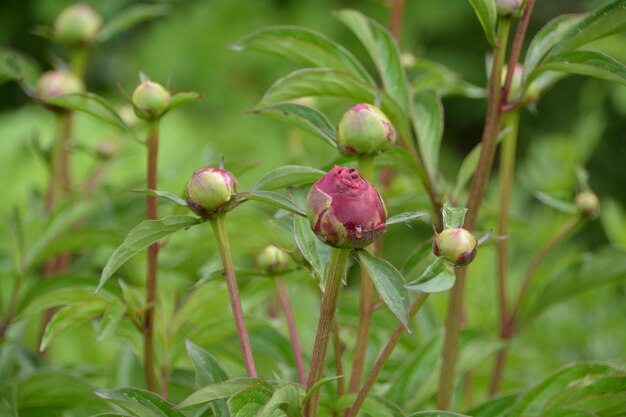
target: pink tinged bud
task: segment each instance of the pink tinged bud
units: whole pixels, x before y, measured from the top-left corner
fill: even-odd
[[[257,258],[257,266],[270,275],[279,275],[285,273],[289,268],[289,262],[290,258],[288,254],[279,248],[273,245],[269,245],[260,252]]]
[[[370,184],[355,169],[336,166],[314,184],[307,197],[306,203],[307,215],[313,232],[325,243],[334,247],[346,249],[356,249],[368,246],[381,236],[386,230],[386,209],[383,201],[377,190]]]
[[[460,267],[465,266],[472,262],[476,255],[477,251],[477,243],[473,235],[465,229],[461,228],[452,228],[443,231],[435,237],[433,244],[433,251],[436,256],[440,257],[455,267]]]
[[[46,107],[55,111],[65,111],[58,107],[44,103],[46,100],[57,96],[84,92],[85,88],[83,82],[75,75],[67,71],[53,70],[44,73],[37,82],[34,95],[37,100],[41,102]]]
[[[159,117],[166,109],[170,101],[170,94],[161,84],[150,81],[144,81],[133,91],[132,102],[135,107],[137,116],[143,119],[151,119]]]
[[[600,208],[600,203],[598,198],[596,194],[590,191],[584,191],[577,194],[575,198],[575,205],[578,210],[589,217],[594,218],[599,214]]]
[[[384,113],[376,107],[369,104],[358,104],[347,111],[340,120],[337,127],[337,142],[342,152],[351,155],[356,155],[360,156],[373,155],[389,147],[395,143],[396,139],[396,132],[391,123]]]
[[[235,176],[231,173],[227,171],[215,168],[205,168],[194,172],[187,185],[186,192],[186,200],[191,210],[198,215],[204,218],[213,218],[220,214],[228,212],[236,206],[237,202],[235,194],[237,190],[237,181]]]
[[[84,45],[93,42],[97,37],[102,26],[102,20],[98,13],[85,3],[77,3],[63,10],[57,17],[53,25],[53,36],[55,41],[69,45]]]
[[[517,12],[520,7],[522,3],[522,0],[496,0],[496,6],[497,12],[500,17],[508,17]]]

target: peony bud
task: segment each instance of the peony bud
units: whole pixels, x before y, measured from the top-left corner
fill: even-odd
[[[306,200],[307,215],[312,229],[319,239],[330,246],[347,249],[363,248],[371,244],[386,231],[386,208],[378,191],[370,184],[355,169],[336,166],[314,184],[309,193]]]
[[[465,266],[472,262],[476,255],[477,251],[477,243],[473,235],[465,229],[459,228],[446,229],[436,236],[433,245],[433,251],[435,255],[444,259],[455,267],[460,267]]]
[[[102,25],[102,20],[98,13],[88,5],[84,3],[77,3],[63,10],[56,19],[53,25],[53,37],[57,42],[69,45],[84,45],[93,42],[97,37]]]
[[[132,97],[132,102],[135,107],[137,116],[143,119],[153,119],[159,117],[166,109],[170,101],[170,93],[161,85],[155,82],[149,81],[143,81],[135,90]]]
[[[53,70],[44,73],[37,82],[35,89],[34,95],[36,99],[43,103],[43,105],[52,110],[58,111],[62,111],[64,110],[56,106],[45,104],[45,101],[50,98],[62,95],[82,92],[85,90],[83,82],[76,76],[69,72],[60,70]]]
[[[517,12],[520,7],[522,3],[522,0],[496,0],[496,6],[497,12],[500,17],[508,17],[512,15]]]
[[[257,265],[269,275],[279,275],[285,273],[289,268],[289,255],[279,248],[273,245],[269,245],[261,251],[257,258]]]
[[[577,194],[575,198],[575,205],[578,210],[591,218],[595,218],[599,213],[600,207],[600,203],[598,198],[596,194],[590,191],[584,191]]]
[[[111,140],[102,140],[97,146],[95,150],[96,156],[101,160],[106,161],[112,159],[118,151],[118,147],[117,143]]]
[[[533,103],[537,101],[539,97],[540,91],[537,83],[533,81],[526,89],[522,97],[520,97],[521,93],[523,76],[524,74],[524,67],[520,64],[516,64],[513,76],[511,83],[508,97],[509,101],[528,103]],[[504,65],[502,72],[502,84],[504,85],[507,73],[507,65]]]
[[[396,133],[391,123],[384,113],[376,107],[368,104],[358,104],[344,113],[337,126],[337,141],[340,148],[345,154],[363,156],[372,155],[394,144],[396,140]]]
[[[204,218],[212,218],[222,213],[228,212],[237,205],[235,195],[237,188],[237,181],[235,176],[231,173],[222,169],[212,168],[205,168],[194,172],[187,185],[186,192],[186,200],[191,210],[195,213]]]

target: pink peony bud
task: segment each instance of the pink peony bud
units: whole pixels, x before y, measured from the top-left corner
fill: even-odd
[[[508,17],[512,15],[517,12],[522,4],[522,0],[496,0],[496,7],[498,15],[502,17]]]
[[[476,255],[477,251],[477,243],[473,235],[465,229],[460,227],[456,228],[446,229],[436,236],[433,245],[433,251],[435,255],[442,258],[447,262],[451,264],[455,267],[460,267],[465,266],[472,262]]]
[[[83,82],[76,76],[68,71],[58,70],[53,70],[44,73],[38,80],[35,88],[34,97],[44,106],[54,111],[62,112],[66,110],[56,106],[48,104],[46,104],[46,100],[55,97],[68,94],[80,93],[86,91]]]
[[[306,203],[307,215],[312,229],[319,239],[330,246],[347,249],[363,248],[371,244],[386,231],[386,209],[383,201],[378,191],[361,176],[357,170],[340,166],[336,166],[314,184],[307,197]]]
[[[195,213],[204,218],[212,218],[220,214],[229,211],[237,205],[237,202],[235,194],[237,190],[237,181],[235,176],[228,171],[215,168],[205,168],[194,172],[187,185],[186,200],[191,210]]]

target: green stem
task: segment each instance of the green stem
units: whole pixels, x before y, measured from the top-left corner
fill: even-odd
[[[482,147],[478,167],[473,177],[468,204],[468,211],[464,227],[470,230],[475,228],[478,211],[492,167],[500,124],[501,74],[506,53],[506,47],[511,21],[507,19],[503,19],[498,22],[496,38],[496,44],[494,48],[491,73],[489,83],[488,107],[483,134],[481,141]],[[437,398],[437,405],[439,409],[446,410],[450,408],[453,390],[456,365],[458,354],[464,295],[466,272],[467,268],[456,269],[456,282],[450,293],[448,307],[442,363]]]
[[[367,343],[374,303],[374,286],[370,275],[366,268],[360,268],[360,292],[359,317],[352,369],[350,381],[348,387],[348,392],[353,393],[357,391],[361,383],[366,356]],[[358,159],[358,168],[360,173],[367,181],[372,182],[374,177],[374,157],[362,157]],[[373,244],[364,249],[373,254],[375,251],[375,245]]]
[[[500,178],[500,207],[496,232],[500,236],[507,236],[509,231],[510,197],[514,177],[516,149],[520,114],[519,109],[505,115],[503,125],[509,130],[501,145],[499,174]],[[508,316],[507,293],[508,249],[508,239],[502,239],[497,246],[497,282],[496,282],[498,297],[500,329],[500,336],[503,340]],[[495,394],[498,390],[502,374],[503,364],[501,359],[497,359],[490,388],[490,395]]]
[[[313,349],[311,363],[307,383],[307,393],[322,378],[327,350],[330,337],[336,309],[338,297],[350,252],[350,250],[344,249],[332,248],[329,263],[327,269],[325,287],[322,299],[316,336]],[[305,417],[317,417],[318,413],[320,396],[320,391],[318,390],[311,395],[304,405],[304,413]]]
[[[224,273],[230,297],[230,302],[234,317],[239,341],[246,370],[249,377],[255,377],[257,376],[249,338],[243,314],[236,277],[232,260],[231,251],[225,226],[225,215],[220,215],[210,221],[212,227],[215,235],[224,269]]]
[[[89,47],[79,47],[72,50],[70,61],[70,65],[72,73],[84,80],[86,71],[90,56],[90,52]]]
[[[391,355],[402,335],[405,331],[405,327],[401,324],[395,330],[387,344],[376,360],[375,364],[366,381],[359,391],[356,400],[352,407],[345,412],[344,417],[354,417],[358,412],[380,372]],[[411,306],[409,312],[409,318],[412,319],[417,313],[428,298],[430,294],[428,293],[420,293]]]
[[[159,242],[148,246],[146,290],[146,307],[144,319],[144,370],[147,388],[153,392],[158,392],[157,379],[155,368],[154,335],[154,325],[155,303],[157,295],[157,269]],[[157,190],[157,172],[159,137],[159,120],[155,120],[150,123],[146,145],[147,145],[147,188],[153,190]],[[147,220],[155,220],[158,218],[157,211],[157,197],[148,195],[146,201]]]

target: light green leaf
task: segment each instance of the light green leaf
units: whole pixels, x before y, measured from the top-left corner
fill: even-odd
[[[196,101],[202,98],[202,94],[195,92],[180,92],[182,93],[177,93],[172,96],[167,106],[164,110],[162,114],[163,115],[172,110],[183,105],[191,102]]]
[[[497,16],[495,0],[470,0],[470,3],[483,29],[489,44],[493,46],[495,45],[495,33]]]
[[[64,331],[78,326],[102,314],[108,304],[100,299],[94,299],[90,301],[84,301],[68,305],[57,311],[47,325],[39,347],[40,351],[44,351],[52,339]]]
[[[356,58],[346,49],[331,39],[320,33],[310,29],[296,26],[273,26],[254,32],[230,47],[237,51],[252,50],[270,53],[302,63],[308,66],[328,68],[333,68],[350,72],[366,83],[374,85],[375,83],[370,75]]]
[[[566,52],[552,56],[541,64],[536,69],[529,77],[529,82],[539,74],[544,71],[557,71],[575,74],[591,76],[597,78],[617,82],[626,86],[626,66],[610,57],[599,52],[591,51],[574,51],[572,52]]]
[[[101,341],[109,338],[125,315],[128,307],[120,302],[112,302],[104,309],[102,317],[96,331],[96,340]]]
[[[233,395],[227,402],[231,417],[254,417],[258,415],[265,404],[267,404],[271,397],[272,391],[267,385],[253,385]]]
[[[301,216],[306,217],[306,211],[301,207],[288,198],[276,192],[271,191],[254,190],[244,193],[238,193],[237,195],[242,198],[266,203]]]
[[[280,387],[274,392],[269,400],[259,411],[256,417],[272,417],[277,410],[284,408],[288,410],[287,415],[294,416],[298,414],[300,402],[299,388],[294,385],[285,385]]]
[[[511,394],[504,394],[496,397],[467,411],[468,415],[475,417],[505,417],[508,411],[515,402],[516,402],[520,395],[519,393],[515,393]]]
[[[195,371],[196,375],[196,383],[198,387],[202,387],[213,384],[219,383],[227,380],[227,375],[217,360],[209,353],[189,340],[186,340],[186,349]]]
[[[0,47],[0,85],[1,85],[9,81],[17,81],[21,82],[29,89],[33,90],[36,83],[41,74],[41,70],[37,62],[32,58],[17,51],[8,48]]]
[[[605,233],[608,239],[612,244],[626,249],[626,214],[620,204],[616,201],[612,199],[602,199],[601,206],[600,219]]]
[[[455,207],[451,205],[449,201],[446,201],[443,206],[442,210],[443,222],[443,228],[448,229],[462,227],[464,223],[465,214],[469,209],[462,207]]]
[[[407,223],[421,218],[428,217],[429,213],[426,211],[421,211],[419,212],[406,212],[395,215],[387,219],[387,226],[399,223]]]
[[[325,266],[329,257],[329,248],[318,239],[312,231],[308,219],[294,215],[294,234],[296,243],[302,254],[311,266],[319,282],[323,282],[325,271]]]
[[[335,376],[325,377],[321,379],[316,383],[312,386],[310,390],[308,390],[305,396],[302,401],[303,404],[313,393],[314,393],[320,389],[325,385],[330,383],[331,382],[344,377],[343,375],[338,375],[340,376]],[[353,399],[352,404],[354,401]]]
[[[135,255],[150,245],[171,234],[179,230],[188,228],[202,223],[202,220],[189,216],[176,215],[174,216],[168,216],[159,220],[149,220],[141,223],[129,232],[124,241],[114,252],[107,262],[102,272],[96,292],[98,292],[113,274],[127,261]]]
[[[187,207],[188,205],[186,201],[180,197],[172,193],[165,191],[158,190],[142,189],[132,189],[128,191],[159,197],[166,199],[180,206]]]
[[[124,131],[129,132],[131,131],[121,117],[110,103],[104,98],[93,93],[76,93],[71,94],[56,96],[46,100],[47,103],[70,110],[79,111],[88,114],[106,122]]]
[[[166,15],[169,11],[169,7],[159,4],[142,4],[130,7],[120,12],[111,19],[102,29],[99,34],[99,41],[103,42],[108,40],[114,36],[131,28],[143,22],[147,21]]]
[[[550,195],[542,192],[536,192],[535,197],[540,201],[550,207],[567,214],[576,214],[578,211],[571,200],[564,200],[555,196]]]
[[[425,90],[414,95],[414,99],[413,106],[411,110],[411,118],[417,135],[420,154],[424,165],[432,182],[436,180],[438,175],[439,155],[443,131],[443,108],[440,97],[432,90]]]
[[[364,250],[359,250],[357,253],[362,267],[366,268],[378,293],[391,311],[399,319],[406,329],[410,332],[408,320],[409,299],[408,294],[404,286],[404,279],[401,273],[391,264],[383,259],[377,258]]]
[[[344,9],[335,12],[334,15],[347,26],[351,29],[364,46],[377,68],[382,80],[385,90],[400,106],[407,115],[409,106],[409,93],[407,87],[407,78],[403,67],[400,60],[400,55],[396,40],[385,27],[355,10]]]
[[[487,94],[485,88],[479,87],[461,79],[458,74],[454,72],[440,63],[421,58],[411,67],[411,73],[414,77],[412,81],[414,94],[420,93],[426,90],[434,90],[439,96],[461,96],[469,98],[485,98]]]
[[[266,383],[255,378],[235,378],[233,379],[201,388],[190,395],[174,408],[179,409],[183,409],[202,404],[222,399],[226,399],[243,390],[253,385],[266,384]]]
[[[101,390],[96,390],[95,393],[98,397],[112,402],[132,413],[138,413],[155,417],[185,417],[185,415],[173,409],[173,405],[165,401],[157,394],[143,390],[134,388],[119,388],[121,389]]]
[[[18,412],[16,400],[16,393],[17,389],[14,384],[6,384],[0,387],[0,415],[8,417],[18,417]]]
[[[325,172],[317,169],[305,166],[287,165],[275,169],[266,174],[251,187],[252,190],[272,190],[295,186],[310,184],[316,181],[323,176]]]
[[[332,146],[336,148],[337,146],[335,135],[335,128],[323,113],[313,108],[295,103],[285,103],[257,109],[253,112],[266,116],[302,130],[320,138]]]
[[[437,258],[432,264],[428,266],[421,276],[404,286],[411,291],[417,291],[427,293],[435,293],[449,290],[454,285],[455,279],[455,273],[451,266],[440,258]]]
[[[414,413],[409,415],[409,417],[470,417],[470,416],[463,414],[456,413],[447,411],[422,411],[420,412]]]

